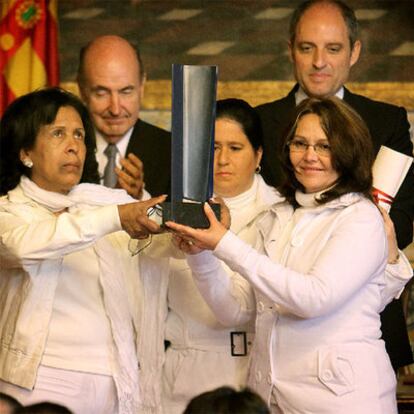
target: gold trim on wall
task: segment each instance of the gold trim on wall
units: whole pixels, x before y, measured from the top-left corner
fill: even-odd
[[[219,82],[218,87],[218,99],[233,97],[244,99],[254,106],[280,98],[286,95],[293,86],[293,82],[285,81],[236,81],[232,82]],[[414,111],[414,82],[377,82],[359,83],[355,82],[346,84],[348,88],[355,93],[367,96],[373,99],[382,101],[405,107],[409,111]],[[142,110],[171,110],[171,81],[167,80],[158,80],[154,81],[148,80],[145,86],[145,97],[142,104]],[[60,84],[62,87],[75,93],[78,94],[78,89],[75,82],[68,82]]]

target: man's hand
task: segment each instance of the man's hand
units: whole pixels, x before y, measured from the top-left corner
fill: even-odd
[[[148,237],[148,235],[162,232],[162,230],[156,222],[148,218],[147,213],[148,209],[149,209],[157,204],[161,203],[166,200],[167,195],[156,197],[148,200],[139,202],[121,205],[118,205],[118,211],[122,227],[132,238],[141,239]]]
[[[121,158],[120,163],[123,169],[115,168],[115,171],[118,176],[118,182],[121,188],[127,191],[129,195],[136,199],[141,199],[145,185],[144,182],[144,169],[142,161],[138,157],[131,153],[129,153],[126,158]]]

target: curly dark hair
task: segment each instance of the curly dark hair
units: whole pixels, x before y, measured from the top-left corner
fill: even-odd
[[[371,136],[365,123],[359,115],[347,104],[337,97],[330,97],[322,99],[307,99],[303,101],[296,107],[295,114],[284,140],[281,140],[279,152],[281,156],[281,162],[285,172],[285,178],[279,190],[292,204],[296,206],[295,195],[296,190],[305,190],[303,186],[297,179],[290,160],[288,143],[294,137],[299,119],[308,114],[314,114],[319,117],[321,126],[328,139],[331,149],[331,160],[333,168],[337,171],[339,178],[333,187],[322,193],[318,202],[322,204],[351,192],[360,192],[372,201],[372,168],[375,158],[373,145]]]
[[[98,165],[95,157],[96,145],[93,124],[87,109],[78,97],[60,88],[55,87],[41,89],[19,97],[8,106],[0,122],[0,196],[17,186],[22,175],[30,176],[31,172],[30,168],[25,167],[20,160],[20,150],[28,150],[33,148],[41,127],[53,123],[60,108],[69,106],[74,108],[81,118],[85,131],[85,137],[86,155],[81,182],[99,183]]]

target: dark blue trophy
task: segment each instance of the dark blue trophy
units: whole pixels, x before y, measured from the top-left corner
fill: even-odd
[[[199,66],[174,64],[172,70],[172,153],[171,190],[171,201],[163,203],[163,224],[168,220],[198,228],[210,227],[202,205],[211,198],[213,189],[214,135],[216,97],[217,83],[217,66]],[[218,204],[211,204],[216,216],[220,216],[220,209]]]

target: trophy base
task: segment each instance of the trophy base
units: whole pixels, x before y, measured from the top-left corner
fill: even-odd
[[[165,202],[161,204],[162,209],[162,226],[168,221],[174,221],[174,222],[195,228],[209,228],[210,225],[208,219],[205,214],[203,204],[205,203],[171,202]],[[218,220],[220,220],[220,204],[216,203],[209,203],[209,204]]]

